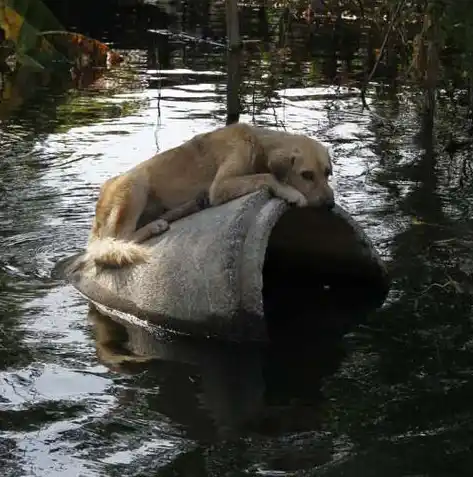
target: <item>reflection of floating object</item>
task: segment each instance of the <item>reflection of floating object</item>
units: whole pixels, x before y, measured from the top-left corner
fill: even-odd
[[[306,290],[302,298],[315,317],[318,304],[312,301],[314,287],[335,286],[341,279],[349,283],[349,287],[369,293],[376,289],[384,295],[388,287],[387,275],[382,261],[361,228],[339,206],[329,212],[312,208],[294,208],[277,198],[270,198],[266,192],[258,192],[219,206],[207,209],[173,223],[164,235],[152,239],[147,243],[155,249],[151,263],[123,269],[88,269],[73,271],[82,255],[72,257],[61,264],[62,274],[104,314],[140,324],[157,325],[181,333],[187,333],[240,341],[266,340],[268,336],[264,313],[276,302],[279,309],[287,310],[288,314],[300,307],[300,303],[292,303],[290,289]],[[273,302],[270,296],[275,293],[276,298]]]
[[[243,429],[257,431],[264,434],[272,428],[268,423],[274,421],[279,429],[283,426],[286,431],[311,431],[320,417],[321,395],[319,391],[322,379],[337,369],[344,354],[340,345],[341,336],[329,336],[322,330],[319,334],[316,327],[310,335],[304,330],[293,340],[285,334],[280,337],[275,336],[268,346],[257,346],[205,340],[176,336],[157,337],[140,327],[101,315],[91,308],[88,316],[93,326],[98,360],[114,372],[135,374],[146,370],[147,382],[161,391],[153,397],[155,409],[168,416],[175,422],[186,426],[188,437],[196,438],[217,430],[225,432],[229,429]],[[328,312],[320,311],[324,321],[331,322],[339,319],[337,306]],[[181,399],[175,400],[176,391],[179,387]],[[333,297],[334,302],[340,304],[340,297]],[[210,414],[213,424],[207,420]]]

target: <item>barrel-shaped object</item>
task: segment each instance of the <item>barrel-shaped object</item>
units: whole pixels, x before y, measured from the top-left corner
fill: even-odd
[[[160,236],[154,237],[145,243],[153,250],[150,262],[121,268],[77,267],[77,262],[82,260],[83,254],[76,255],[63,263],[61,274],[103,314],[127,320],[144,326],[157,327],[177,333],[208,336],[235,341],[264,341],[268,340],[267,317],[268,302],[273,292],[279,295],[277,301],[290,310],[294,294],[283,292],[299,283],[310,291],[311,283],[320,285],[322,277],[326,277],[327,285],[341,277],[359,286],[360,282],[387,293],[389,282],[385,265],[366,234],[347,212],[337,205],[331,211],[312,207],[298,208],[270,195],[265,191],[260,191],[215,207],[211,207],[172,223],[170,229]],[[316,314],[316,303],[312,307]],[[286,295],[288,303],[283,303]]]

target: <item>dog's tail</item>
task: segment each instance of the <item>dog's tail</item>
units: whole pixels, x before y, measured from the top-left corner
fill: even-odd
[[[121,267],[145,262],[149,260],[151,256],[151,251],[148,247],[130,241],[126,241],[110,237],[106,237],[101,239],[97,239],[91,242],[88,247],[84,259],[85,263],[95,262],[99,266]]]

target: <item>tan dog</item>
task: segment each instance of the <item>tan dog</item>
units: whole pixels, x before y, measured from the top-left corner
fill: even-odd
[[[238,123],[195,136],[181,145],[160,153],[141,163],[129,171],[108,180],[102,186],[85,259],[105,266],[122,266],[147,261],[151,252],[149,248],[139,243],[167,231],[169,224],[164,218],[174,210],[181,208],[173,219],[194,212],[198,198],[208,193],[210,205],[215,206],[263,188],[269,189],[274,195],[299,206],[311,205],[332,207],[334,203],[333,192],[327,181],[332,170],[331,162],[327,149],[318,142],[303,135],[290,134]]]

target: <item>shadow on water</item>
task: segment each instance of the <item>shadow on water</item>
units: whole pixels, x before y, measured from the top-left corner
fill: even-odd
[[[203,7],[148,1],[141,11],[133,2],[99,2],[92,16],[89,3],[52,1],[47,2],[68,28],[111,43],[127,58],[124,64],[80,85],[32,76],[25,70],[2,78],[0,144],[0,471],[4,476],[120,475],[262,475],[467,476],[472,472],[473,418],[471,407],[473,351],[471,314],[472,177],[469,167],[470,149],[449,155],[442,146],[446,132],[459,127],[460,111],[440,100],[436,129],[421,117],[410,92],[378,84],[367,97],[373,114],[362,111],[356,81],[361,71],[349,71],[357,62],[336,45],[355,44],[356,25],[350,23],[337,40],[322,24],[318,30],[274,12],[265,15],[256,7],[242,9],[242,31],[251,38],[264,37],[261,46],[250,45],[244,52],[241,120],[312,134],[329,145],[333,156],[337,199],[360,223],[389,263],[394,285],[381,310],[353,315],[358,283],[346,285],[341,295],[320,297],[295,285],[295,299],[305,293],[318,305],[319,317],[347,317],[360,324],[345,335],[296,327],[300,339],[283,332],[267,349],[238,348],[185,341],[161,342],[141,331],[93,314],[74,289],[49,277],[56,261],[84,247],[100,183],[152,154],[225,122],[225,58],[220,47],[147,31],[166,28],[222,41],[225,26],[222,9],[209,2]],[[297,325],[326,324],[328,320],[303,320]],[[300,314],[278,309],[295,320]]]

